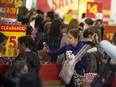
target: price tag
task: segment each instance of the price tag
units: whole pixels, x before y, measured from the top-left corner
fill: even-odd
[[[16,8],[14,7],[9,8],[11,7],[7,7],[6,9],[6,13],[9,14],[15,14],[16,12]]]
[[[95,18],[95,16],[98,12],[102,13],[102,3],[90,2],[88,2],[87,5],[86,16],[89,18]]]
[[[114,26],[105,26],[104,31],[104,39],[107,40],[111,41],[113,39],[114,35],[114,34],[116,31],[116,27]]]
[[[106,33],[105,36],[107,39],[112,40],[114,35],[114,33]]]
[[[16,9],[15,5],[8,5],[7,4],[5,17],[8,18],[16,18],[17,8]]]

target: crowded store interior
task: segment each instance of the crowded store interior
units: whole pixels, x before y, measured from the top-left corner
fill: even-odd
[[[116,87],[116,52],[116,10],[114,10],[116,7],[116,0],[0,0],[0,87]]]

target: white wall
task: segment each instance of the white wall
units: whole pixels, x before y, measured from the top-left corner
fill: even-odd
[[[32,7],[32,0],[26,0],[26,9],[27,7],[29,11]]]
[[[111,5],[110,18],[110,22],[114,24],[116,24],[116,0],[111,0]]]
[[[26,0],[26,9],[27,7],[30,11],[31,8],[35,8],[36,6],[36,0]]]

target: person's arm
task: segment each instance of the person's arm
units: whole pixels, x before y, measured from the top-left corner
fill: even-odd
[[[52,57],[56,57],[61,54],[64,53],[66,53],[66,49],[68,45],[66,45],[62,47],[57,50],[49,52],[48,54]]]

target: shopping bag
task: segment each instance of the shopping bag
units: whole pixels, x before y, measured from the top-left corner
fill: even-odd
[[[68,61],[70,60],[65,60],[63,64],[62,68],[59,74],[59,78],[60,76],[66,84],[69,84],[70,81],[74,71],[75,64],[75,60],[74,59],[72,60]]]

